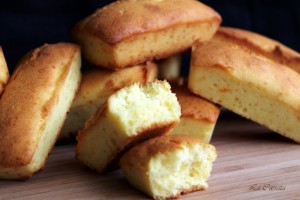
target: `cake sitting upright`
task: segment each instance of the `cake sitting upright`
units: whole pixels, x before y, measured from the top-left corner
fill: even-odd
[[[122,68],[142,63],[156,59],[166,58],[175,54],[189,49],[196,40],[203,41],[209,40],[215,33],[221,22],[221,18],[219,14],[211,8],[195,0],[158,0],[160,1],[148,0],[139,1],[133,0],[120,0],[99,9],[94,13],[77,23],[72,30],[72,36],[80,45],[87,60],[94,65],[110,68]]]

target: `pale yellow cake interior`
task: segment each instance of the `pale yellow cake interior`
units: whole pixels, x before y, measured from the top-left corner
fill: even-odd
[[[151,159],[149,166],[149,178],[150,184],[154,198],[166,197],[178,194],[178,191],[182,191],[201,186],[201,189],[205,190],[208,186],[206,181],[210,175],[212,168],[212,161],[216,158],[210,158],[210,153],[203,151],[203,148],[199,145],[191,147],[182,147],[183,149],[178,150],[159,155]]]
[[[169,84],[166,81],[162,82],[155,82],[152,84],[148,84],[141,88],[138,84],[133,85],[130,87],[125,88],[114,95],[114,98],[109,99],[109,104],[114,105],[109,108],[109,110],[113,119],[119,127],[123,130],[128,134],[136,133],[140,131],[142,127],[148,127],[152,125],[157,122],[163,121],[170,121],[177,118],[180,114],[180,107],[177,101],[175,94],[169,92],[170,88]]]

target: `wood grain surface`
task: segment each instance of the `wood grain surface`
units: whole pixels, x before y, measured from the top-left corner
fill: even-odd
[[[300,145],[248,120],[242,119],[234,115],[220,117],[211,142],[216,146],[218,153],[218,157],[214,165],[211,177],[209,179],[209,188],[205,191],[196,192],[184,195],[179,199],[188,199],[192,200],[201,199],[219,199],[223,200],[232,199],[300,199]],[[124,200],[145,199],[151,199],[135,189],[128,184],[121,171],[117,171],[102,175],[97,174],[87,169],[76,160],[74,152],[75,144],[61,144],[56,145],[50,156],[45,169],[26,181],[0,181],[0,199],[95,199],[120,199]]]

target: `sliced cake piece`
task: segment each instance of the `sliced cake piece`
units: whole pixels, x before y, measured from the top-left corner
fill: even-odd
[[[155,63],[148,62],[144,65],[139,65],[115,71],[104,69],[99,68],[90,70],[84,72],[79,90],[75,98],[63,128],[60,134],[59,139],[71,139],[76,137],[78,131],[84,127],[84,123],[95,113],[98,108],[102,106],[109,96],[118,90],[124,87],[132,84],[136,82],[145,83],[153,81],[157,78],[157,67]]]
[[[180,115],[180,106],[175,95],[171,91],[169,83],[165,81],[156,81],[143,85],[136,83],[130,86],[124,88],[111,95],[106,102],[86,124],[84,129],[80,131],[77,137],[78,142],[76,150],[76,156],[80,161],[92,169],[102,172],[107,169],[112,169],[115,165],[122,154],[133,144],[155,136],[167,134],[179,121]]]
[[[187,135],[166,135],[150,139],[130,149],[120,160],[120,166],[129,182],[135,187],[157,200],[176,198],[182,194],[199,190],[204,190],[208,188],[207,180],[209,177],[212,170],[212,164],[215,160],[217,156],[214,146],[203,142],[198,138]]]

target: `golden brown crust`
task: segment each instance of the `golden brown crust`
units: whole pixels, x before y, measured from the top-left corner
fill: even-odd
[[[176,95],[178,100],[181,107],[181,117],[190,117],[194,119],[197,119],[209,122],[214,123],[217,121],[220,111],[220,106],[217,105],[199,96],[194,94],[189,91],[186,84],[180,86],[176,84],[172,84],[172,90]]]
[[[228,75],[233,77],[236,76],[242,79],[245,77],[252,77],[252,80],[262,84],[262,87],[269,87],[265,82],[266,78],[269,81],[273,81],[279,84],[274,85],[271,87],[279,87],[281,91],[275,95],[281,96],[285,96],[286,93],[290,99],[292,93],[294,95],[298,89],[299,75],[289,68],[266,58],[265,57],[229,40],[220,40],[213,38],[211,41],[203,44],[199,43],[195,44],[192,50],[191,64],[194,68],[201,67],[213,67],[219,70],[225,71]],[[219,90],[222,92],[230,92],[230,88],[224,88]],[[290,100],[293,102],[296,100],[291,98]]]
[[[197,22],[212,22],[216,21],[221,22],[221,16],[211,8],[195,0],[172,0],[174,1],[158,0],[155,1],[151,0],[140,1],[132,0],[121,0],[110,4],[98,10],[93,14],[76,24],[72,32],[73,36],[82,31],[84,31],[100,38],[108,44],[115,44],[134,35],[154,31],[162,30],[176,25]]]
[[[194,93],[202,96],[227,108],[238,114],[265,126],[276,132],[277,132],[298,142],[300,141],[299,133],[299,113],[300,103],[299,92],[300,84],[299,73],[286,66],[273,61],[231,40],[218,39],[214,38],[208,42],[202,44],[198,43],[193,47],[189,80],[189,89]],[[286,118],[290,120],[281,121]]]
[[[0,47],[0,97],[3,90],[5,84],[6,85],[8,81],[9,77],[9,74],[7,64],[5,60],[5,59],[1,46]]]
[[[205,148],[214,148],[213,146],[202,142],[201,140],[195,137],[189,135],[181,134],[177,134],[173,135],[167,135],[155,137],[133,147],[121,158],[120,163],[124,162],[128,166],[135,166],[132,168],[139,168],[146,170],[150,159],[157,155],[162,154],[179,149],[183,149],[183,146],[188,146],[196,144],[200,144],[205,146]],[[137,163],[135,162],[140,161]]]
[[[187,194],[192,192],[201,191],[205,190],[206,188],[203,186],[194,186],[188,189],[182,190],[181,191],[181,192],[176,194],[176,195],[169,196],[169,197],[165,199],[177,199],[182,195]],[[157,198],[156,200],[158,200]]]
[[[300,54],[279,42],[262,35],[252,32],[235,28],[225,27],[220,27],[215,36],[215,38],[223,40],[229,40],[237,44],[249,49],[254,52],[262,55],[272,60],[281,64],[289,66],[295,70],[300,73]]]
[[[108,109],[108,101],[105,101],[105,102],[96,112],[85,124],[83,129],[79,131],[76,137],[76,139],[77,141],[84,140],[84,137],[91,132],[91,129],[95,123],[97,123],[99,119],[107,117],[105,115]],[[82,148],[81,145],[82,144],[78,142],[77,145],[77,152],[78,150],[78,149]]]
[[[66,43],[59,43],[54,45],[44,45],[27,54],[20,62],[8,83],[0,101],[0,163],[1,167],[18,167],[28,164],[31,160],[40,138],[40,134],[45,126],[45,122],[51,109],[56,103],[58,99],[58,90],[65,79],[67,74],[70,69],[70,63],[75,55],[79,50],[79,46]]]
[[[193,46],[192,53],[191,64],[194,68],[201,67],[213,67],[226,72],[230,76],[236,76],[242,79],[247,76],[248,78],[253,77],[252,81],[256,81],[266,87],[265,80],[277,82],[278,84],[272,86],[276,87],[280,87],[281,89],[279,96],[287,93],[294,94],[298,89],[298,77],[299,75],[289,68],[273,61],[265,58],[265,57],[239,45],[235,43],[230,40],[220,40],[213,38],[211,41],[203,44],[197,43]],[[220,90],[220,92],[230,92],[230,89],[226,88]]]

